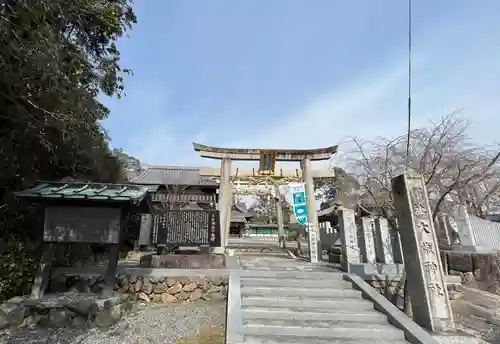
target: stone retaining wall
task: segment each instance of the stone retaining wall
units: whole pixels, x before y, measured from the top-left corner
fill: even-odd
[[[387,280],[378,279],[374,280],[367,280],[366,282],[370,285],[381,294],[383,295],[396,306],[401,309],[403,308],[404,294],[404,290],[402,285],[401,287],[399,279]],[[459,292],[457,289],[457,284],[450,283],[446,284],[450,301],[460,297]]]
[[[228,276],[178,276],[180,277],[168,276],[163,277],[157,276],[144,276],[118,275],[115,290],[122,293],[134,295],[136,298],[145,302],[161,302],[166,303],[189,302],[200,300],[213,300],[211,299],[223,300],[227,296],[228,280]],[[66,276],[62,275],[55,278],[51,281],[51,291],[67,291],[101,293],[104,283],[104,275],[87,278],[80,276]]]
[[[498,262],[500,262],[500,258],[497,252],[484,253],[472,252],[468,252],[442,251],[441,253],[443,262],[447,262],[447,267],[451,275],[459,275],[462,277],[463,281],[466,286],[479,289],[500,295],[500,268]]]

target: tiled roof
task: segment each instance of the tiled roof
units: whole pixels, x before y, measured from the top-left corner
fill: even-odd
[[[231,212],[231,217],[230,221],[236,223],[246,223],[246,219],[244,215],[245,215],[233,209]]]
[[[500,250],[500,223],[490,221],[482,219],[473,215],[469,215],[470,217],[471,227],[475,241],[476,241],[476,245],[491,248],[496,250]]]
[[[129,178],[130,182],[148,185],[179,185],[208,186],[218,186],[219,184],[211,179],[200,175],[200,171],[198,167],[175,166],[156,166],[147,168],[139,173],[134,172],[129,174]]]
[[[37,199],[60,199],[77,200],[104,201],[139,202],[143,200],[149,191],[153,191],[151,187],[139,185],[115,184],[89,183],[74,181],[76,182],[40,182],[33,188],[15,193],[15,197]]]

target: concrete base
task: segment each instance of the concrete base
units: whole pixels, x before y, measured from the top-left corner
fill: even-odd
[[[148,255],[141,258],[140,265],[141,268],[163,268],[186,269],[221,269],[225,268],[225,256],[217,254],[195,254],[189,255],[173,254],[171,255]]]
[[[361,277],[368,275],[379,274],[392,274],[396,275],[399,274],[403,274],[404,270],[404,264],[385,264],[377,263],[373,264],[367,263],[362,263],[360,264],[348,264],[348,271],[349,273],[357,275]]]
[[[453,245],[448,247],[446,251],[450,251],[468,253],[491,253],[497,251],[493,249],[483,246],[462,245],[459,245],[455,246]]]
[[[209,254],[221,254],[221,255],[225,254],[225,248],[223,247],[211,247],[209,252],[211,253]]]

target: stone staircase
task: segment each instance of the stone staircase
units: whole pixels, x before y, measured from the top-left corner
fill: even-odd
[[[362,298],[361,292],[354,289],[351,284],[343,279],[343,273],[330,272],[292,271],[270,271],[248,270],[240,272],[241,314],[243,325],[243,343],[250,344],[342,344],[401,344],[406,343],[404,332],[389,324],[386,316],[374,309],[373,303]]]

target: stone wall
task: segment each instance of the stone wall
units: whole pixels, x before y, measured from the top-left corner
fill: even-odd
[[[397,279],[388,279],[384,280],[380,279],[367,280],[366,282],[369,284],[381,294],[394,304],[396,306],[401,309],[403,309],[404,295],[404,291],[403,286],[400,286],[400,282],[399,278]],[[446,284],[448,291],[450,301],[458,298],[460,293],[457,288],[457,285],[449,283],[451,284]]]
[[[189,302],[200,300],[223,300],[227,297],[228,280],[228,276],[181,276],[177,277],[167,276],[163,277],[153,276],[142,276],[118,275],[115,289],[119,292],[134,295],[136,298],[145,302],[161,302],[166,303]],[[67,291],[101,293],[104,283],[104,275],[88,278],[77,276],[59,276],[53,279],[50,287],[51,291]]]
[[[448,271],[452,275],[458,275],[462,277],[462,281],[466,286],[479,289],[500,295],[500,267],[498,263],[500,260],[499,252],[482,253],[470,252],[442,251],[441,253],[443,260],[447,266]]]

